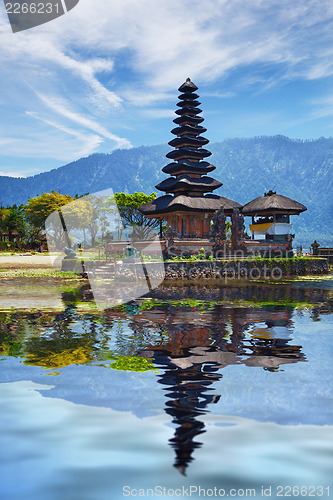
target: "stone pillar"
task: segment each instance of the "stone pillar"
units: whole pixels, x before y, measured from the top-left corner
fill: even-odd
[[[216,211],[212,219],[213,223],[210,233],[211,237],[211,242],[213,242],[212,249],[214,256],[221,257],[225,254],[226,248],[226,219],[223,207],[222,207],[217,211]]]
[[[232,224],[231,229],[231,234],[232,252],[239,250],[245,251],[245,242],[244,244],[245,235],[244,216],[239,213],[239,209],[235,208],[231,217]]]

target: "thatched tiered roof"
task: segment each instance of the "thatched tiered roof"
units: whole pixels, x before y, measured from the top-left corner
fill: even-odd
[[[140,207],[140,211],[146,215],[159,216],[166,213],[183,211],[190,212],[200,212],[213,213],[222,206],[231,213],[233,208],[242,207],[237,202],[215,195],[207,194],[222,186],[222,183],[206,174],[216,168],[203,159],[211,155],[211,151],[201,148],[210,141],[200,135],[207,130],[203,126],[199,125],[204,119],[198,116],[202,111],[198,108],[201,102],[197,101],[198,96],[195,92],[198,88],[189,78],[178,89],[181,93],[177,105],[179,109],[175,113],[180,116],[173,120],[178,126],[171,131],[177,137],[169,142],[169,145],[175,148],[165,156],[175,161],[165,166],[162,171],[173,176],[158,184],[156,188],[167,193],[173,193],[160,197],[155,200]]]
[[[181,191],[184,192],[188,191],[190,189],[195,190],[206,191],[206,187],[208,186],[212,189],[216,189],[222,185],[222,183],[211,177],[206,176],[199,178],[194,178],[189,175],[182,175],[177,178],[173,178],[173,177],[166,179],[159,184],[159,189],[164,191],[168,193],[169,192],[177,193]]]
[[[163,214],[175,212],[194,212],[213,213],[223,206],[226,213],[232,213],[233,208],[241,208],[241,205],[234,201],[227,198],[211,194],[204,196],[190,196],[185,194],[181,194],[176,196],[168,195],[162,196],[140,207],[140,211],[146,215]]]

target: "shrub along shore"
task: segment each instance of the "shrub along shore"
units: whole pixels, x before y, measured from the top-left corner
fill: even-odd
[[[260,258],[217,260],[169,260],[164,261],[165,279],[170,280],[219,279],[248,279],[252,280],[263,279],[278,280],[286,276],[322,275],[331,272],[326,259],[311,257],[295,257],[293,258]],[[121,266],[116,265],[117,280],[121,282],[121,275],[126,277],[125,281],[135,279],[137,266],[142,266],[142,261],[138,258],[124,260]],[[113,263],[91,261],[86,263],[86,268],[90,270],[96,269],[96,275],[106,267],[111,276],[115,269]],[[161,272],[161,268],[157,261],[149,260],[143,262],[150,278],[158,278]],[[63,270],[82,273],[82,265],[80,259],[64,259],[63,264]]]

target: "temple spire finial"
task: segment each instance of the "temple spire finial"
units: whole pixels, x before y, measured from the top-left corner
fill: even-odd
[[[180,93],[176,113],[177,117],[173,121],[177,126],[170,131],[176,137],[167,143],[174,149],[165,156],[173,161],[161,169],[170,176],[156,185],[157,189],[166,193],[139,208],[140,212],[149,217],[155,217],[167,220],[167,226],[172,230],[174,234],[179,235],[183,238],[208,238],[210,229],[210,221],[215,211],[223,204],[226,215],[233,213],[233,209],[242,207],[238,203],[212,193],[223,184],[207,174],[216,168],[206,160],[212,153],[203,147],[210,141],[201,135],[207,130],[200,124],[205,120],[200,115],[201,111],[198,100],[199,96],[196,92],[198,88],[189,77],[178,89]]]

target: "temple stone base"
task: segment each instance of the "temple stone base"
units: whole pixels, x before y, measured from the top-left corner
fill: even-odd
[[[165,280],[201,280],[214,279],[226,281],[230,279],[246,279],[254,280],[263,279],[277,281],[281,280],[286,276],[313,275],[329,274],[329,267],[326,259],[314,258],[300,259],[272,259],[261,261],[252,260],[241,261],[234,259],[219,261],[169,262],[165,263]]]
[[[155,251],[167,251],[172,255],[176,257],[177,253],[186,254],[196,253],[197,254],[201,253],[203,248],[205,254],[212,254],[213,243],[208,239],[199,238],[197,239],[185,239],[175,238],[171,242],[165,239],[153,242],[148,241],[137,241],[133,243],[133,247],[146,254],[148,244],[149,246],[149,252],[153,255]],[[277,242],[271,241],[267,242],[263,241],[245,240],[245,250],[237,250],[231,253],[231,243],[227,244],[224,250],[225,254],[230,256],[230,254],[240,257],[248,257],[254,254],[263,254],[267,255],[271,251],[281,251],[285,253],[289,250],[289,244],[284,242]],[[126,247],[132,242],[128,241],[115,241],[110,244],[110,248],[119,253],[126,250]],[[222,252],[220,256],[222,258]]]
[[[187,260],[177,261],[170,261],[164,262],[165,280],[183,280],[187,281],[194,280],[213,280],[246,279],[255,280],[261,279],[277,281],[287,276],[314,275],[321,275],[330,273],[328,262],[325,258],[308,257],[300,259],[273,259],[257,260],[232,258],[221,260],[205,260],[191,261]],[[114,278],[114,268],[112,264],[91,262],[86,265],[90,272],[96,271],[96,277],[101,277]],[[142,262],[135,262],[126,264],[127,275],[122,268],[117,265],[116,272],[119,274],[118,279],[122,277],[131,279],[136,276],[136,267],[142,268]],[[161,268],[154,262],[145,261],[145,265],[149,278],[161,280]],[[107,265],[108,274],[106,277],[100,268]],[[81,273],[80,269],[75,268],[74,272]]]

